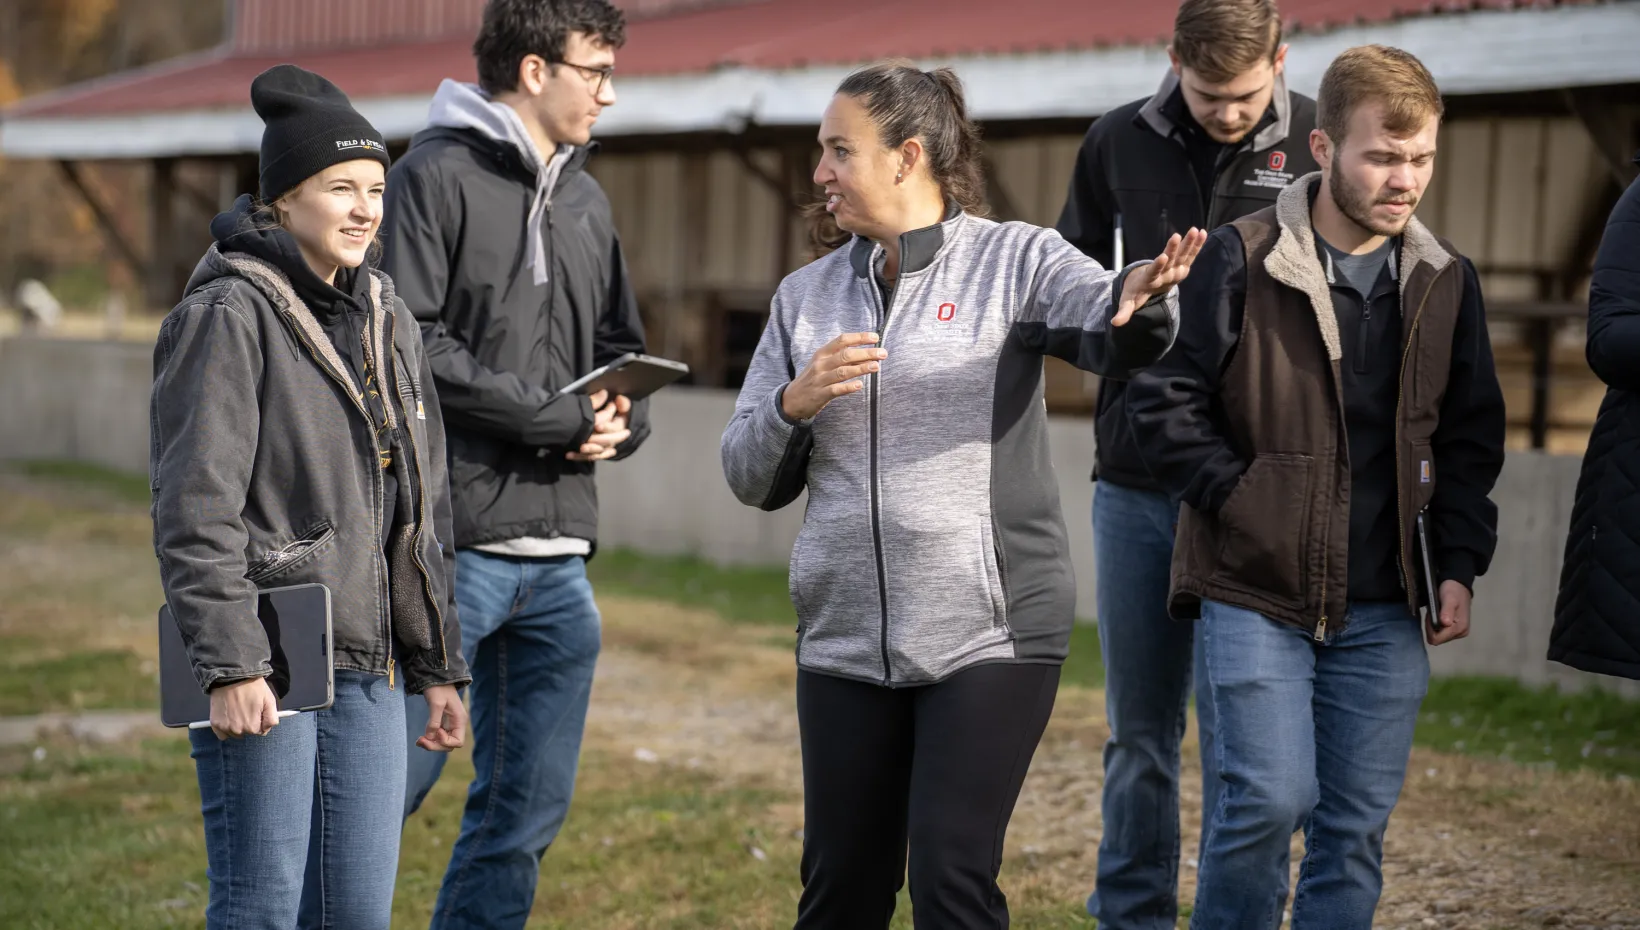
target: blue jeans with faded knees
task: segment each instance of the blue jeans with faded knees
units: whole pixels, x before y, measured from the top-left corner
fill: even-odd
[[[209,930],[330,930],[385,930],[389,927],[398,858],[405,775],[403,690],[390,690],[387,677],[340,669],[335,672],[335,696],[332,708],[285,717],[266,736],[219,740],[209,728],[188,732],[201,794],[210,892],[205,921]]]
[[[533,905],[542,857],[565,821],[571,800],[601,634],[600,619],[582,557],[517,558],[464,549],[457,552],[456,596],[465,652],[474,678],[468,695],[476,776],[469,788],[460,831],[438,897],[431,926],[436,930],[523,927]],[[407,703],[406,722],[410,774],[404,816],[417,809],[439,776],[446,756],[413,746],[428,720],[425,701],[416,697]]]
[[[1368,930],[1382,889],[1381,865],[1384,833],[1403,784],[1419,709],[1428,687],[1429,667],[1420,620],[1402,603],[1352,603],[1341,628],[1334,626],[1320,643],[1304,630],[1279,623],[1252,611],[1205,600],[1203,639],[1217,720],[1218,765],[1224,785],[1202,863],[1192,926],[1196,930],[1277,928],[1288,893],[1288,851],[1292,834],[1302,828],[1307,844],[1293,905],[1292,930]]]
[[[1202,787],[1204,813],[1214,809],[1219,781],[1206,763],[1213,758],[1213,718],[1199,644],[1199,622],[1171,620],[1167,607],[1177,507],[1166,495],[1100,481],[1096,484],[1093,515],[1099,632],[1106,675],[1106,713],[1111,735],[1104,749],[1103,827],[1095,887],[1086,908],[1103,926],[1117,930],[1174,928],[1176,922],[1181,841],[1179,793],[1182,745],[1190,697],[1195,691],[1203,772]]]

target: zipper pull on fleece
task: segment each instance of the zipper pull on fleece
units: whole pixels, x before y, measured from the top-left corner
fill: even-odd
[[[388,661],[387,670],[388,668],[388,682],[390,691],[394,689],[394,660],[390,657]]]
[[[1327,620],[1326,616],[1322,616],[1317,625],[1314,632],[1314,640],[1317,642],[1325,642]]]

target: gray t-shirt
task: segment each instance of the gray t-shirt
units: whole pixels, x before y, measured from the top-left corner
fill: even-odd
[[[1327,258],[1328,283],[1343,283],[1355,289],[1365,300],[1369,299],[1393,252],[1395,243],[1394,238],[1386,238],[1382,244],[1371,252],[1354,255],[1339,250],[1318,236]]]

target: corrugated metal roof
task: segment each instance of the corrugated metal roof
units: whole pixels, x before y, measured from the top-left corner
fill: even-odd
[[[233,5],[231,46],[242,54],[276,53],[302,50],[441,39],[475,31],[485,0],[256,0],[239,0]]]
[[[644,72],[687,72],[728,64],[771,69],[864,62],[891,56],[931,58],[997,54],[1025,54],[1118,46],[1155,46],[1171,39],[1175,10],[1172,2],[1137,3],[1126,0],[1092,0],[1074,4],[1059,0],[831,0],[823,4],[793,0],[773,0],[743,6],[667,16],[635,27],[619,62],[623,71],[638,67]],[[1412,16],[1486,9],[1533,9],[1584,4],[1600,0],[1468,0],[1441,2],[1405,0],[1283,0],[1281,7],[1289,31],[1320,32],[1347,25],[1381,23]]]
[[[1049,52],[1117,46],[1157,46],[1171,36],[1173,5],[1122,0],[1013,0],[1009,2],[934,0],[762,0],[638,19],[629,26],[628,43],[617,58],[621,77],[693,74],[730,66],[777,70],[813,65],[846,65],[891,56],[929,58]],[[75,117],[245,107],[250,80],[263,69],[285,60],[324,74],[354,98],[429,95],[443,78],[475,79],[470,36],[364,47],[355,45],[364,19],[336,12],[337,47],[280,54],[226,48],[200,57],[108,77],[27,100],[7,112],[7,117]],[[1291,30],[1311,33],[1348,25],[1381,23],[1408,17],[1481,9],[1526,9],[1599,3],[1595,0],[1473,0],[1457,3],[1417,3],[1406,0],[1288,0],[1282,5]],[[366,7],[386,0],[297,0],[317,8]],[[268,37],[283,36],[279,20],[265,22]],[[252,3],[251,9],[272,9],[278,4]],[[428,11],[426,28],[439,21]]]
[[[486,0],[234,0],[230,44],[239,53],[257,54],[452,39],[469,40],[476,33]],[[749,0],[615,0],[631,21],[682,10],[745,2]]]

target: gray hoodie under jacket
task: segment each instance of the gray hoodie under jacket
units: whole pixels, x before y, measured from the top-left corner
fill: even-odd
[[[1070,245],[1056,231],[1020,223],[998,223],[952,210],[942,223],[901,236],[901,271],[886,308],[878,283],[884,248],[860,237],[783,280],[721,445],[726,478],[741,502],[768,510],[784,507],[808,489],[807,511],[790,559],[789,590],[798,616],[797,665],[806,670],[890,686],[931,684],[972,666],[991,663],[1062,663],[1074,619],[1075,583],[1047,439],[1042,356],[1050,354],[1105,377],[1126,378],[1163,356],[1179,330],[1177,291],[1151,301],[1123,328],[1109,327],[1127,270],[1108,271]],[[780,407],[784,389],[824,345],[845,332],[877,332],[889,356],[862,391],[833,400],[812,421],[792,422]]]

